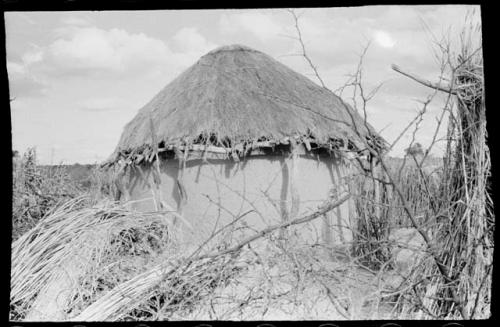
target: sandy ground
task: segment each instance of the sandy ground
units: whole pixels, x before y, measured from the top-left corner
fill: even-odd
[[[169,319],[178,320],[192,319],[198,320],[326,320],[390,319],[392,306],[378,302],[380,290],[396,283],[396,277],[387,272],[383,278],[353,264],[348,257],[337,256],[333,259],[321,251],[305,251],[301,254],[298,248],[290,258],[285,258],[263,239],[241,256],[243,270],[224,287],[220,287],[195,308],[187,315],[175,315]]]

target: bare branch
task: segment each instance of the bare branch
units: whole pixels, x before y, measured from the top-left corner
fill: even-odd
[[[297,15],[293,9],[288,9],[288,10],[291,14],[293,17],[295,22],[295,26],[298,36],[298,40],[301,46],[302,50],[302,54],[314,72],[315,75],[323,87],[323,88],[327,88],[323,81],[318,72],[316,67],[313,63],[309,57],[306,52],[306,49],[303,40],[301,31],[299,27],[299,19],[301,14]]]
[[[327,203],[321,207],[315,212],[304,217],[298,218],[290,221],[286,221],[280,224],[274,225],[267,228],[248,238],[236,245],[224,251],[211,254],[203,255],[196,258],[198,260],[202,259],[211,258],[222,255],[238,251],[244,246],[252,242],[257,239],[262,237],[276,230],[290,227],[291,226],[308,222],[313,220],[321,216],[339,206],[350,198],[350,195],[346,195],[341,198],[335,201]]]

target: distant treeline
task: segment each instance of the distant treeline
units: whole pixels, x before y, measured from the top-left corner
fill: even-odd
[[[97,164],[81,164],[77,163],[69,165],[68,164],[54,165],[38,165],[38,169],[39,168],[43,170],[48,170],[52,169],[56,167],[59,169],[63,169],[68,175],[70,179],[74,181],[83,186],[87,186],[86,183],[90,183],[90,179],[92,174],[92,171],[97,168]]]
[[[68,175],[69,175],[70,179],[80,184],[84,184],[88,181],[91,176],[93,170],[97,168],[98,164],[82,164],[76,163],[69,165],[70,164],[52,165],[37,165],[41,169],[50,169],[54,167],[63,168]],[[441,166],[443,162],[443,159],[438,157],[428,156],[425,160],[423,167],[430,167],[435,168]],[[391,167],[398,167],[403,164],[403,162],[405,159],[397,157],[387,157],[386,160]],[[406,160],[405,165],[412,165],[413,161],[412,157],[407,157]],[[416,156],[417,160],[419,160],[419,156]]]

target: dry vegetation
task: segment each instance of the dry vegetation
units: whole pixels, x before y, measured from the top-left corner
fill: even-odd
[[[352,252],[335,253],[336,248],[308,247],[280,240],[276,232],[288,225],[275,226],[262,233],[224,245],[210,243],[187,254],[176,237],[173,212],[163,210],[146,214],[127,210],[127,203],[113,203],[113,172],[94,170],[86,190],[70,181],[66,171],[57,167],[42,169],[37,165],[35,152],[31,150],[17,160],[14,171],[13,228],[10,319],[15,320],[37,320],[54,319],[78,321],[106,320],[261,319],[426,319],[489,318],[492,261],[494,217],[488,192],[489,154],[486,142],[484,94],[480,45],[471,41],[479,31],[472,29],[464,32],[461,52],[454,54],[442,42],[443,70],[452,84],[445,90],[450,97],[442,109],[450,117],[445,160],[428,158],[429,150],[419,156],[409,155],[403,160],[389,159],[366,144],[374,160],[358,162],[365,167],[350,180],[350,193],[355,199],[359,223]],[[360,66],[347,86],[357,90],[363,105],[356,110],[366,110],[367,98],[363,96]],[[300,218],[289,225],[318,217],[335,206],[334,202],[321,207],[314,215]],[[429,85],[436,92],[442,92],[443,86]],[[50,296],[59,291],[59,297]]]
[[[44,169],[38,166],[37,162],[35,149],[30,149],[20,158],[14,155],[13,162],[14,166],[13,177],[13,238],[16,239],[21,235],[30,229],[51,209],[56,205],[61,203],[78,195],[81,191],[69,178],[64,170],[57,166],[48,167]]]

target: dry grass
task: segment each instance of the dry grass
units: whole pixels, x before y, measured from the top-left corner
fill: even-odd
[[[86,197],[79,197],[53,209],[32,229],[23,235],[12,244],[11,297],[11,319],[16,320],[23,319],[29,314],[41,291],[62,269],[66,274],[54,283],[64,283],[69,278],[71,287],[57,314],[74,315],[104,294],[116,285],[138,274],[150,264],[168,254],[165,249],[170,249],[171,240],[168,236],[171,219],[167,213],[139,213],[126,210],[123,205],[107,202],[94,206],[83,207],[82,203],[89,203]],[[43,318],[36,314],[30,313],[39,319]]]

